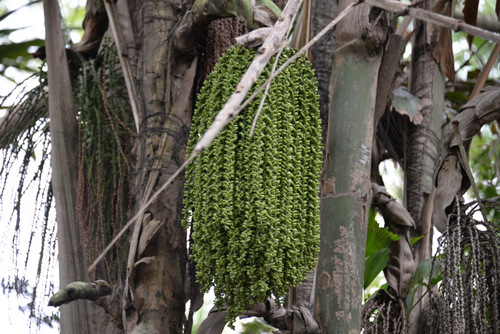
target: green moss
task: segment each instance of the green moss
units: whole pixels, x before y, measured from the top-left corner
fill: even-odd
[[[227,126],[210,147],[187,169],[185,196],[185,223],[192,226],[192,254],[197,270],[197,278],[206,291],[214,287],[217,307],[226,304],[231,322],[243,311],[271,296],[279,299],[285,295],[288,288],[297,285],[316,264],[319,241],[319,179],[322,162],[321,132],[316,81],[309,62],[303,56],[285,69],[272,83],[253,136],[248,136],[262,96],[262,92]],[[233,91],[257,52],[237,46],[230,49],[221,59],[207,79],[198,96],[188,148],[190,153],[199,138],[208,128]],[[271,74],[269,64],[253,89],[261,85]],[[283,52],[279,60],[280,66],[295,52],[288,49]]]

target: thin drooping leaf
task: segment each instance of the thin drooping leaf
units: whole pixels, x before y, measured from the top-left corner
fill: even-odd
[[[19,30],[26,28],[24,27],[20,27],[22,28],[5,29],[0,29],[0,37],[4,37],[8,36],[12,33]]]
[[[400,236],[399,240],[392,242],[390,248],[388,264],[384,272],[389,286],[397,292],[399,297],[404,298],[406,297],[410,290],[414,269],[414,264],[412,250],[410,246],[409,241],[406,236]]]
[[[495,12],[497,16],[497,18],[500,22],[500,0],[497,0],[496,3],[495,8]]]
[[[454,60],[454,56],[452,46],[452,40],[451,29],[447,27],[441,27],[439,31],[439,35],[437,41],[437,43],[433,51],[433,56],[439,64],[445,76],[449,78],[453,82],[455,78]],[[444,12],[444,15],[451,16],[453,4],[452,1],[442,1],[438,3],[434,11]]]
[[[433,202],[433,210],[432,221],[434,226],[442,233],[446,230],[447,222],[447,216],[450,212],[447,210],[454,200],[456,195],[460,189],[462,181],[462,174],[457,154],[451,154],[446,157],[442,163],[437,177],[435,182],[436,190]]]
[[[7,11],[4,13],[0,15],[0,21],[4,20],[5,19],[20,9],[26,6],[28,6],[37,3],[39,3],[43,0],[36,0],[27,3],[20,7],[12,10]]]
[[[24,57],[31,56],[27,49],[31,46],[41,46],[45,44],[45,41],[40,39],[33,39],[28,41],[17,43],[12,43],[0,45],[0,62],[3,62],[4,58],[16,59],[18,57]]]

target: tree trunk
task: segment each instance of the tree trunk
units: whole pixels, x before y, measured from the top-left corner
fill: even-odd
[[[332,68],[334,49],[335,35],[335,31],[332,32],[311,47],[311,61],[315,70],[316,75],[318,82],[318,91],[320,98],[320,107],[322,123],[324,130],[326,134],[326,127],[328,120],[328,115],[330,108],[330,87],[332,76]],[[311,33],[314,38],[321,30],[337,16],[338,12],[338,5],[337,1],[317,0],[319,1],[313,1],[311,17],[314,18],[311,23]]]
[[[61,28],[60,13],[57,1],[51,0],[43,1],[45,21],[49,92],[49,110],[52,153],[51,161],[52,173],[52,187],[56,202],[58,238],[59,281],[60,287],[65,287],[68,283],[85,280],[85,265],[81,241],[75,215],[77,175],[77,155],[78,149],[76,115],[74,105],[68,66]],[[61,333],[95,333],[94,314],[94,306],[87,301],[79,301],[61,306]]]
[[[136,207],[141,206],[151,195],[183,162],[192,108],[192,89],[196,70],[196,60],[191,57],[176,57],[169,43],[178,17],[173,2],[140,2],[135,9],[136,30],[139,34],[139,60],[138,64],[139,94],[142,124],[138,149],[138,167],[136,181]],[[184,307],[186,300],[184,285],[186,264],[186,234],[180,223],[183,188],[183,178],[179,177],[169,189],[147,208],[147,214],[142,222],[142,233],[148,228],[148,223],[157,222],[162,226],[149,238],[144,232],[139,235],[139,243],[144,242],[147,246],[138,254],[132,254],[137,262],[130,277],[129,285],[134,311],[127,315],[126,333],[181,333],[184,319]]]
[[[422,219],[422,214],[425,202],[429,197],[433,188],[434,172],[438,161],[442,135],[442,126],[445,122],[444,103],[445,78],[433,55],[433,51],[439,30],[427,23],[421,22],[416,32],[412,55],[410,92],[421,100],[422,107],[420,111],[423,121],[419,124],[410,124],[408,131],[408,146],[405,160],[405,204],[416,224],[416,228],[410,236],[414,237],[424,235],[423,239],[413,248],[417,249],[415,256],[415,265],[418,265],[419,261],[430,257],[432,229],[429,220],[425,223]],[[425,292],[421,288],[415,295],[414,300],[420,303],[411,310],[409,328],[410,333],[421,333],[425,324],[421,317],[427,301],[427,296],[420,298]],[[426,3],[428,9],[432,8],[430,3]]]
[[[371,203],[370,186],[370,167],[377,77],[387,30],[387,20],[384,12],[365,5],[360,5],[338,25],[336,36],[336,51],[333,66],[334,77],[327,137],[326,164],[325,178],[322,187],[321,212],[321,241],[316,283],[315,317],[322,329],[323,333],[360,333],[360,314],[362,299],[366,236],[368,214]],[[346,7],[350,1],[340,1],[340,8]]]
[[[409,128],[407,162],[405,169],[405,198],[406,206],[417,225],[416,231],[420,231],[420,223],[422,210],[424,203],[424,194],[428,196],[431,192],[434,170],[438,161],[441,136],[441,128],[444,123],[444,97],[445,79],[438,65],[432,55],[432,45],[426,40],[428,35],[426,28],[427,24],[423,24],[417,31],[413,51],[411,71],[412,75],[410,87],[411,92],[422,101],[421,113],[423,118],[421,123],[417,125],[411,123]]]

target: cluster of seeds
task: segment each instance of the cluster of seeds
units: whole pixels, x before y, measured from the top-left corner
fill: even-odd
[[[187,168],[184,205],[185,223],[192,226],[192,257],[196,264],[197,278],[206,291],[214,287],[217,307],[226,306],[231,321],[243,311],[271,296],[279,299],[285,295],[288,288],[297,285],[316,264],[319,241],[319,180],[322,161],[321,131],[316,81],[311,65],[305,57],[300,57],[288,67],[272,82],[253,135],[249,136],[252,123],[262,97],[262,92],[229,124],[206,151]],[[199,138],[208,128],[233,91],[255,55],[255,51],[238,46],[227,51],[208,77],[198,96],[188,148],[189,154]],[[259,87],[269,76],[273,57],[253,89]],[[279,66],[293,55],[294,51],[287,48],[279,57]]]

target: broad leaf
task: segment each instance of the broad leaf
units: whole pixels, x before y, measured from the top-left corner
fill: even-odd
[[[421,260],[418,264],[413,277],[412,284],[412,291],[408,296],[406,302],[410,309],[414,302],[413,300],[416,292],[422,286],[429,286],[431,287],[437,284],[442,279],[441,270],[441,263],[440,258],[434,259],[434,263],[432,258],[428,259]]]
[[[366,250],[365,258],[367,258],[372,254],[384,248],[389,248],[391,241],[395,241],[399,239],[397,235],[389,231],[388,227],[381,228],[375,219],[375,213],[373,209],[371,209],[369,214],[368,225],[367,239]]]
[[[41,39],[35,39],[27,41],[18,43],[12,43],[8,44],[0,45],[0,61],[3,61],[4,58],[16,59],[18,57],[25,57],[30,55],[27,49],[31,46],[40,46],[45,45],[45,41]]]
[[[367,239],[365,261],[364,288],[366,289],[382,270],[386,267],[389,257],[389,249],[391,241],[395,241],[399,239],[397,235],[389,231],[388,227],[381,228],[375,219],[375,212],[372,208],[369,214]]]
[[[389,248],[385,247],[377,251],[369,256],[365,259],[364,284],[364,289],[366,289],[386,266],[389,259]]]

